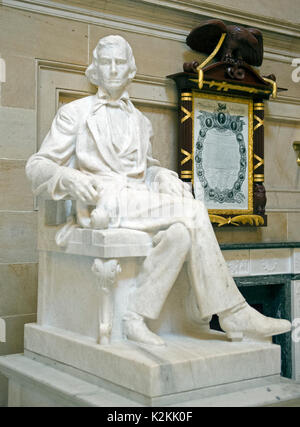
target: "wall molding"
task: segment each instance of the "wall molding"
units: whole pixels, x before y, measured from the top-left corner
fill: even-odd
[[[201,2],[193,0],[146,0],[140,0],[141,2],[154,5],[161,6],[171,9],[183,12],[187,12],[198,15],[205,15],[209,17],[222,19],[236,22],[241,24],[252,25],[258,28],[265,30],[295,37],[300,37],[300,26],[289,22],[285,20],[277,19],[246,12],[239,9],[226,6],[222,6],[212,3]]]
[[[265,243],[239,244],[221,244],[220,247],[223,253],[224,258],[233,277],[250,277],[262,275],[289,275],[291,279],[296,280],[300,273],[300,242],[278,242],[271,243],[263,242]]]
[[[270,101],[266,102],[265,116],[266,120],[282,122],[288,122],[292,124],[300,124],[300,99],[293,97],[279,95],[274,101],[271,97]]]
[[[266,184],[267,199],[267,203],[266,212],[272,212],[293,213],[300,212],[300,189],[286,188],[270,188],[270,190]],[[295,172],[297,172],[297,166],[295,160]]]
[[[180,13],[183,17],[182,22],[186,26],[187,15],[200,16],[206,18],[217,18],[248,25],[253,25],[258,28],[272,32],[289,36],[300,38],[300,26],[285,20],[273,18],[266,16],[259,16],[254,13],[250,13],[239,9],[212,3],[201,2],[193,0],[140,0],[137,2],[129,1],[128,11],[133,10],[133,3],[138,4],[141,12],[144,6],[152,6],[160,9],[162,13],[167,9],[169,14],[171,9],[174,12]],[[56,15],[64,13],[66,17],[73,19],[78,19],[78,14],[90,19],[94,16],[96,20],[103,18],[115,21],[116,17],[115,15],[103,13],[96,10],[95,6],[89,9],[68,4],[58,3],[48,0],[2,0],[2,4],[5,6],[15,7],[35,11],[41,13],[51,13]],[[133,22],[146,25],[141,21],[135,20],[131,18],[123,18],[123,23],[129,25]],[[124,1],[121,1],[123,9],[125,8]],[[155,23],[150,25],[155,28]],[[172,28],[164,26],[165,30],[167,28]],[[156,27],[163,28],[161,25]]]
[[[271,213],[300,213],[300,208],[292,208],[286,207],[288,208],[266,208],[266,214]]]
[[[85,8],[58,3],[47,0],[2,0],[2,5],[27,11],[37,13],[83,22],[89,24],[99,25],[103,27],[113,28],[140,34],[150,35],[162,38],[164,38],[183,42],[188,31],[178,33],[178,29],[162,25],[152,23],[148,23],[140,20],[109,14]]]
[[[96,10],[47,0],[2,0],[2,5],[30,12],[38,13],[83,22],[88,24],[99,25],[103,27],[115,29],[167,39],[185,43],[185,39],[191,28],[184,30],[187,26],[187,16],[193,15],[193,21],[201,17],[201,20],[212,17],[232,21],[243,24],[252,25],[258,28],[274,33],[276,40],[276,50],[271,46],[274,46],[274,37],[265,36],[265,58],[274,61],[286,63],[291,63],[293,58],[300,57],[300,44],[297,50],[292,52],[290,43],[281,45],[279,36],[292,37],[296,39],[300,39],[300,26],[286,21],[273,19],[266,17],[262,17],[235,9],[207,3],[191,1],[165,0],[166,1],[146,0],[139,0],[139,10],[142,10],[144,4],[160,7],[162,11],[166,8],[175,12],[181,12],[182,16],[179,22],[170,26],[133,18],[115,15]],[[132,14],[132,5],[127,7]],[[195,22],[190,25],[194,26]],[[124,3],[122,5],[124,9]]]
[[[130,95],[133,102],[140,106],[145,106],[161,108],[167,108],[173,110],[177,110],[178,106],[177,99],[177,93],[174,82],[170,79],[162,77],[141,74],[137,73],[129,88]],[[85,74],[86,66],[75,64],[39,59],[37,61],[37,66],[38,70],[44,70],[64,72],[84,76]],[[81,95],[90,95],[96,92],[96,87],[94,87],[94,91],[81,91]],[[68,92],[69,88],[60,88],[60,92]],[[73,93],[74,91],[69,92]]]
[[[131,92],[132,100],[138,104],[141,105],[173,109],[178,109],[177,98],[177,94],[174,82],[167,78],[148,75],[138,73],[135,77],[132,83],[133,90]],[[296,124],[300,124],[300,99],[298,98],[280,95],[276,100],[271,100],[267,102],[266,113],[266,120],[275,121],[287,122]],[[43,69],[74,73],[84,75],[86,67],[81,65],[38,59],[38,68]],[[153,94],[160,94],[155,99]]]
[[[286,193],[300,193],[300,189],[281,188],[269,188],[266,190],[270,193],[272,192],[277,193],[277,192],[281,193],[279,192]]]

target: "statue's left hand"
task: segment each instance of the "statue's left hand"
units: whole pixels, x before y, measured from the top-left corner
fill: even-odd
[[[178,197],[193,198],[190,185],[187,183],[182,181],[175,176],[169,173],[162,172],[157,175],[155,179],[156,186],[157,184],[159,193],[164,193]]]

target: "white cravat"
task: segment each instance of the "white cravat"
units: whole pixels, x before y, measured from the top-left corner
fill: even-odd
[[[97,96],[97,100],[94,106],[94,113],[96,113],[101,107],[105,105],[113,107],[122,108],[120,109],[129,113],[132,113],[134,109],[133,105],[129,99],[129,95],[127,91],[123,92],[123,93],[119,99],[114,101],[109,99],[109,95],[99,88],[98,91]]]

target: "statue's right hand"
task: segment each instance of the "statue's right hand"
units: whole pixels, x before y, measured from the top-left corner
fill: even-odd
[[[86,204],[96,204],[98,200],[99,196],[99,186],[93,177],[86,175],[79,171],[70,168],[65,170],[61,178],[61,184],[68,193],[77,200],[79,200]]]

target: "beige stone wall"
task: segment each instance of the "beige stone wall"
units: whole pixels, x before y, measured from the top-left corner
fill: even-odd
[[[181,71],[183,62],[200,57],[185,46],[184,40],[189,30],[204,19],[215,17],[236,22],[255,24],[264,31],[265,45],[265,59],[262,69],[263,74],[276,73],[279,85],[288,88],[276,101],[268,102],[266,123],[265,168],[269,223],[267,228],[222,229],[216,231],[219,243],[289,241],[300,241],[300,169],[297,165],[292,146],[293,140],[300,140],[300,84],[291,80],[292,58],[300,58],[300,40],[298,0],[280,0],[240,1],[238,10],[235,1],[222,0],[200,1],[113,0],[59,1],[54,9],[53,1],[33,2],[3,0],[0,10],[0,56],[6,63],[6,81],[1,84],[0,97],[0,316],[6,319],[7,343],[0,343],[0,354],[22,351],[22,330],[24,322],[34,320],[36,309],[37,263],[36,211],[29,185],[25,178],[24,165],[29,156],[35,152],[50,123],[58,103],[57,92],[60,88],[80,96],[96,90],[86,82],[83,73],[90,60],[93,48],[100,37],[111,33],[123,35],[132,46],[136,58],[138,73],[131,92],[136,104],[152,121],[155,133],[154,152],[164,166],[176,169],[177,155],[177,127],[176,94],[174,85],[166,79],[166,75]],[[0,378],[0,405],[3,383]]]
[[[271,19],[283,21],[283,20],[292,23],[299,24],[300,19],[299,14],[299,4],[298,0],[272,0],[272,2],[269,0],[253,0],[250,2],[247,0],[239,0],[238,2],[235,0],[207,0],[203,3],[207,3],[213,5],[222,6],[232,10],[232,14],[237,10],[251,14],[256,14],[260,17],[265,17]]]

